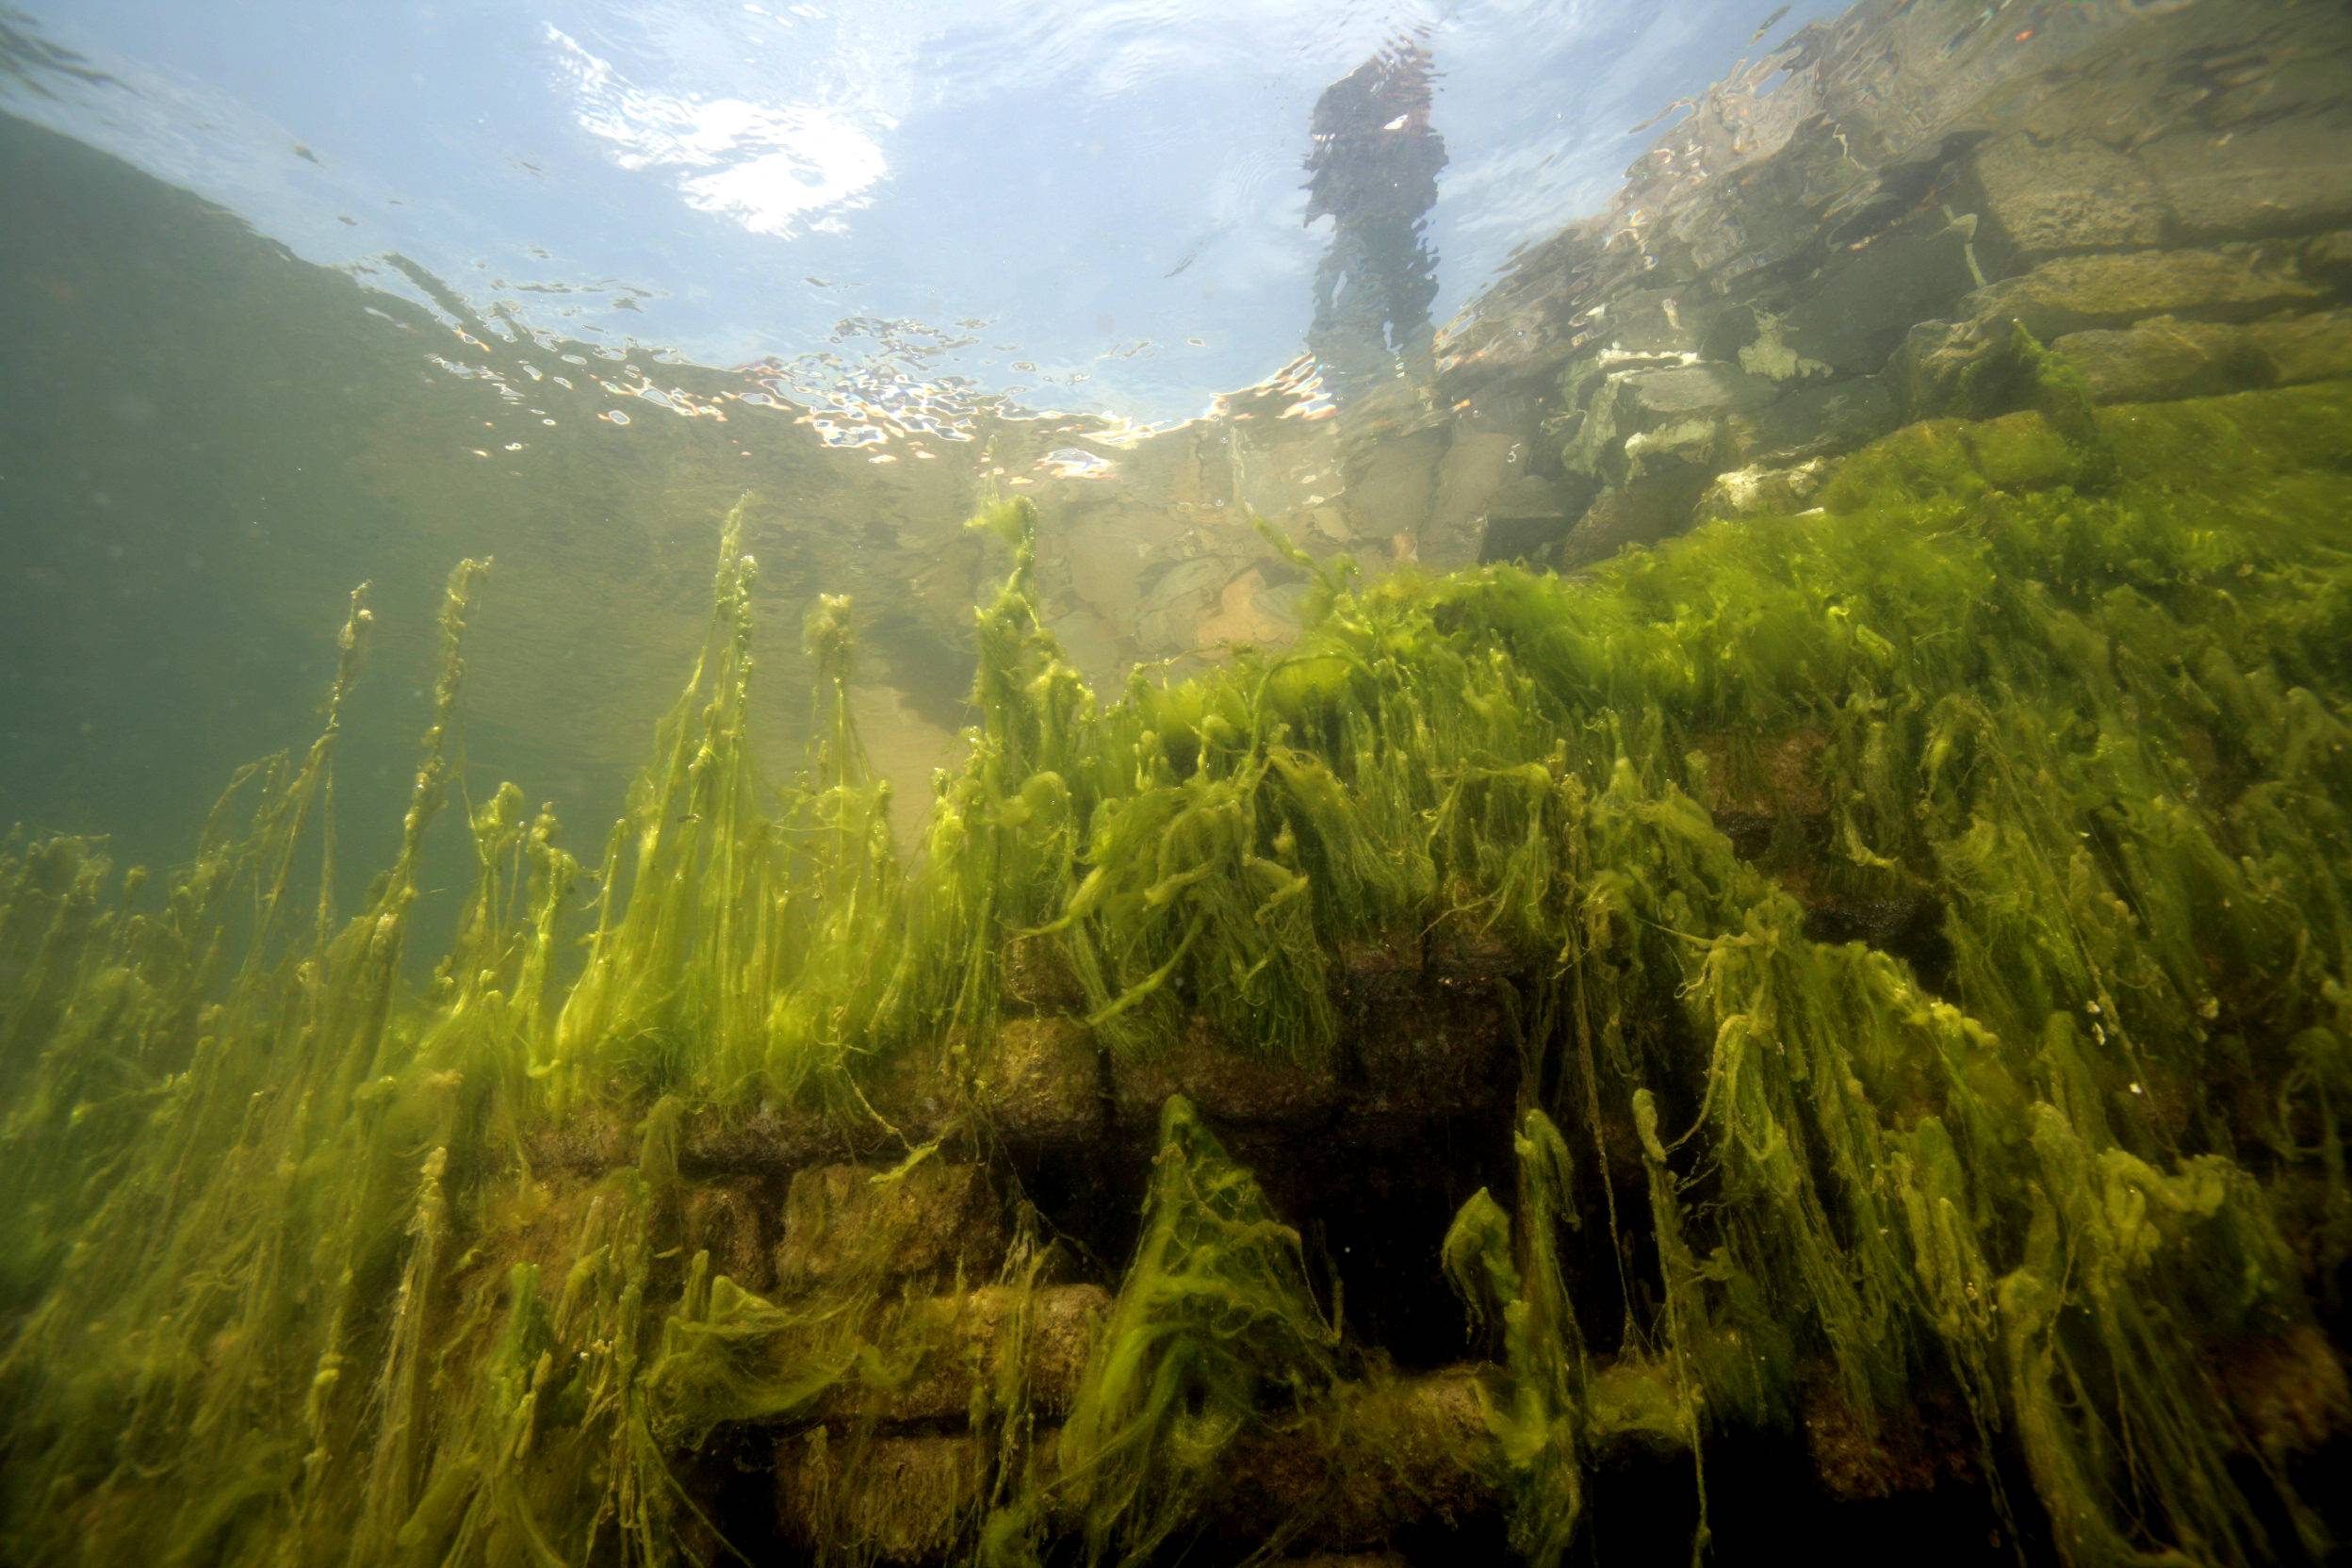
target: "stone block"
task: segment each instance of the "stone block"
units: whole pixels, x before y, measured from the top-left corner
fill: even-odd
[[[1941,1395],[1921,1398],[1935,1413],[1894,1424],[1856,1410],[1832,1378],[1816,1369],[1806,1380],[1801,1407],[1806,1451],[1821,1488],[1830,1498],[1842,1502],[1883,1499],[1930,1491],[1944,1480],[1968,1474],[1969,1458],[1952,1443],[1951,1433],[1967,1429],[1967,1416]]]
[[[2352,1431],[2352,1379],[2348,1379],[2343,1354],[2317,1327],[2300,1324],[2278,1334],[2251,1337],[2229,1347],[2221,1355],[2220,1382],[2230,1406],[2238,1413],[2247,1435],[2272,1465],[2280,1465],[2292,1456],[2319,1452]]]
[[[1625,289],[1587,312],[1587,321],[1609,350],[1620,355],[1653,355],[1679,359],[1688,358],[1697,348],[1708,312],[1691,309],[1681,291],[1640,287]]]
[[[1690,1431],[1673,1367],[1662,1363],[1626,1356],[1595,1368],[1588,1391],[1591,1424],[1590,1440],[1596,1449],[1621,1454],[1631,1452],[1659,1459],[1690,1451]]]
[[[2302,245],[2298,258],[2300,270],[2307,279],[2343,298],[2352,298],[2352,230],[2336,230],[2311,237]]]
[[[1628,436],[1623,445],[1625,485],[1686,486],[1695,498],[1699,485],[1721,469],[1731,454],[1729,427],[1722,419],[1700,415],[1675,420]]]
[[[1351,1119],[1369,1133],[1507,1102],[1516,1070],[1503,1000],[1515,967],[1512,956],[1497,947],[1474,959],[1458,934],[1441,932],[1430,972],[1400,987],[1351,975],[1343,994],[1357,1075],[1350,1109]]]
[[[2037,412],[2023,411],[1979,422],[1966,429],[1967,441],[1979,473],[1991,488],[2014,494],[2082,484],[2086,478],[2086,454]]]
[[[1617,487],[1604,490],[1562,540],[1558,564],[1566,571],[1588,565],[1630,548],[1652,544],[1684,531],[1690,525],[1699,497],[1708,480],[1703,477],[1695,479],[1682,505],[1676,506],[1673,496]]]
[[[1463,1524],[1501,1506],[1505,1466],[1498,1441],[1487,1425],[1480,1369],[1462,1367],[1344,1391],[1345,1411],[1335,1419],[1243,1436],[1229,1456],[1230,1481],[1217,1505],[1224,1535],[1233,1540],[1263,1540],[1284,1523],[1304,1523],[1307,1539],[1331,1551],[1380,1546],[1408,1529]]]
[[[1777,325],[1781,341],[1795,353],[1839,375],[1867,375],[1882,369],[1916,322],[1947,317],[1979,281],[1970,251],[1974,225],[1929,212],[1883,233],[1858,250],[1832,257],[1811,282],[1807,294],[1791,304]]]
[[[1635,433],[1694,416],[1741,412],[1759,407],[1772,398],[1772,390],[1766,381],[1732,365],[1702,361],[1690,364],[1628,371],[1615,380],[1620,427]]]
[[[2012,134],[1984,142],[1968,157],[1967,171],[1987,228],[1986,242],[2003,241],[2014,258],[2024,263],[2082,252],[2146,249],[2164,242],[2166,206],[2154,180],[2134,157],[2089,139],[2078,138],[2046,143],[2025,134]]]
[[[1752,462],[1779,465],[1849,452],[1890,432],[1902,421],[1895,396],[1882,378],[1870,377],[1792,386],[1756,414],[1737,436],[1743,456]]]
[[[1052,935],[1024,934],[1012,937],[1005,946],[1003,979],[1004,999],[1008,1008],[1026,1013],[1060,1013],[1083,1009],[1086,998],[1058,937]]]
[[[1811,727],[1767,738],[1731,732],[1703,734],[1693,739],[1693,749],[1706,762],[1705,771],[1695,786],[1695,798],[1736,838],[1737,825],[1822,818],[1830,809],[1829,779],[1821,759],[1829,739],[1824,731]]]
[[[1170,1095],[1184,1093],[1213,1124],[1296,1126],[1326,1119],[1339,1104],[1340,1087],[1332,1064],[1291,1064],[1237,1051],[1219,1037],[1204,1020],[1195,1017],[1175,1044],[1141,1061],[1114,1057],[1111,1063],[1114,1110],[1119,1125],[1132,1129],[1156,1128],[1163,1106]]]
[[[2200,241],[2253,238],[2302,234],[2352,222],[2352,124],[2339,118],[2311,118],[2256,124],[2240,124],[2219,134],[2198,130],[2161,138],[2143,146],[2140,155],[2185,237]]]
[[[1202,628],[1217,613],[1229,584],[1254,565],[1251,556],[1219,554],[1176,561],[1148,575],[1137,594],[1138,603],[1131,613],[1137,658],[1152,659],[1176,656],[1200,645]]]
[[[577,1257],[583,1227],[595,1204],[603,1200],[596,1177],[535,1159],[546,1172],[500,1191],[490,1199],[482,1220],[486,1250],[498,1259],[500,1268],[526,1262],[538,1267],[542,1290],[558,1289]]]
[[[1599,382],[1578,417],[1567,421],[1573,428],[1561,456],[1566,470],[1609,483],[1624,483],[1642,451],[1684,451],[1712,437],[1708,433],[1726,416],[1754,411],[1772,399],[1772,383],[1718,361],[1666,365],[1646,364],[1608,372]],[[1653,438],[1637,449],[1633,443],[1645,435]]]
[[[2126,328],[2072,333],[2055,340],[2051,347],[2082,373],[2094,400],[2100,402],[2150,401],[2212,395],[2352,375],[2352,312],[2338,310],[2240,323],[2184,321],[2166,316],[2137,322]]]
[[[883,1282],[993,1276],[1003,1256],[1006,1239],[1000,1201],[980,1167],[932,1157],[893,1177],[890,1167],[851,1164],[816,1165],[793,1174],[786,1196],[783,1240],[776,1253],[777,1287],[790,1294],[859,1277]]]
[[[1000,1028],[995,1047],[978,1070],[976,1094],[995,1135],[1017,1146],[1035,1147],[1087,1143],[1102,1134],[1106,1117],[1099,1047],[1080,1021],[1061,1016],[1009,1021]]]
[[[682,1239],[686,1255],[708,1251],[712,1274],[728,1278],[743,1289],[758,1295],[767,1292],[772,1282],[769,1228],[772,1208],[769,1186],[760,1181],[740,1178],[694,1184],[685,1193],[680,1209]]]
[[[1446,445],[1446,431],[1429,427],[1372,442],[1350,449],[1346,462],[1344,500],[1350,531],[1358,537],[1382,541],[1400,535],[1417,542],[1431,511],[1436,492],[1438,466]]]
[[[1499,490],[1488,502],[1479,523],[1478,562],[1546,560],[1591,500],[1596,487],[1579,475],[1579,483],[1555,482],[1527,473]]]
[[[1477,562],[1483,533],[1482,521],[1491,499],[1523,475],[1533,445],[1531,433],[1458,428],[1439,465],[1433,511],[1419,534],[1419,561],[1429,570],[1452,570]]]
[[[827,1560],[842,1560],[905,1565],[941,1562],[968,1541],[981,1504],[984,1455],[980,1443],[970,1433],[897,1435],[839,1438],[820,1427],[787,1440],[778,1450],[777,1506],[785,1535],[796,1545]]]
[[[2246,320],[2283,311],[2311,308],[2322,300],[2323,293],[2273,253],[2242,248],[2226,251],[2183,250],[2061,257],[1975,292],[1965,304],[1968,315],[1990,323],[2016,319],[2043,343],[2077,331],[2117,328],[2162,314],[2198,320]]]
[[[1915,323],[1889,362],[1886,377],[1904,419],[1919,420],[1940,414],[1956,395],[1962,373],[1989,351],[2000,338],[1978,320],[1926,320]]]
[[[834,1414],[865,1413],[896,1424],[961,1421],[971,1409],[974,1384],[993,1390],[1018,1366],[1034,1414],[1058,1419],[1073,1401],[1112,1298],[1094,1284],[1040,1285],[1027,1291],[1010,1285],[988,1285],[958,1295],[910,1301],[893,1326],[902,1343],[920,1345],[923,1353],[907,1381],[889,1391],[846,1396]]]
[[[1811,509],[1832,471],[1831,459],[1814,458],[1802,463],[1784,466],[1753,466],[1719,474],[1701,496],[1695,512],[1699,521],[1764,515],[1790,515]]]

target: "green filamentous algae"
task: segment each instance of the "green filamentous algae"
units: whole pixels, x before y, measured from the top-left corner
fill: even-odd
[[[1237,1561],[1388,1540],[1404,1492],[1501,1520],[1487,1548],[1546,1564],[1590,1550],[1616,1507],[1595,1473],[1639,1452],[1689,1551],[1725,1552],[1723,1500],[1771,1446],[1928,1454],[1988,1547],[2066,1563],[2266,1561],[2328,1552],[2328,1501],[2296,1484],[2343,1390],[2328,1338],[2352,1243],[2343,1131],[2352,1071],[2352,383],[2095,408],[2066,370],[2020,335],[1993,416],[1915,422],[1849,456],[1812,509],[1718,523],[1568,579],[1501,564],[1370,583],[1266,531],[1309,586],[1298,642],[1099,698],[1037,618],[1036,509],[1008,498],[974,518],[1005,575],[977,616],[976,729],[903,855],[852,713],[850,606],[825,599],[805,629],[817,682],[806,766],[778,786],[753,765],[751,498],[723,526],[707,644],[593,870],[518,789],[457,793],[467,625],[486,563],[449,578],[432,714],[396,848],[356,909],[337,906],[335,767],[371,614],[354,596],[318,738],[237,777],[182,870],[116,874],[95,841],[17,836],[1,858],[0,1538],[18,1562]],[[1451,1230],[1398,1240],[1397,1264],[1458,1292],[1455,1353],[1478,1365],[1437,1385],[1355,1331],[1349,1266],[1272,1197],[1277,1164],[1316,1158],[1312,1120],[1243,1152],[1181,1092],[1150,1095],[1156,1150],[1124,1261],[1064,1234],[1034,1155],[1048,1022],[1078,1043],[1077,1118],[1213,1054],[1262,1101],[1368,1072],[1349,998],[1394,969],[1396,992],[1499,991],[1503,1109]],[[792,1190],[792,1214],[845,1216],[829,1251],[743,1228],[747,1147],[865,1151],[853,1181]],[[453,807],[475,850],[463,919],[429,973],[408,952],[423,837]],[[978,1168],[988,1213],[954,1208]]]

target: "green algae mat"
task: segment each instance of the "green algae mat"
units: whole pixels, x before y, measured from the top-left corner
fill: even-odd
[[[2343,1140],[2352,1073],[2352,385],[2092,411],[2052,384],[2019,414],[1915,424],[1847,460],[1818,512],[1718,525],[1568,580],[1504,568],[1367,585],[1267,534],[1309,581],[1305,634],[1184,683],[1089,692],[1032,609],[1033,513],[1018,501],[984,513],[1011,566],[977,620],[976,727],[913,857],[899,855],[849,716],[850,607],[827,599],[808,621],[819,741],[798,778],[763,782],[750,765],[749,560],[727,528],[709,639],[631,804],[591,869],[513,785],[462,807],[479,872],[454,942],[430,968],[407,948],[421,844],[457,792],[464,629],[482,566],[451,577],[436,699],[398,852],[356,911],[335,906],[334,763],[370,617],[355,596],[320,735],[235,779],[185,868],[115,874],[96,841],[13,837],[0,874],[0,1556],[37,1563],[654,1563],[738,1560],[690,1476],[710,1448],[905,1382],[912,1351],[883,1237],[805,1291],[754,1295],[679,1240],[680,1126],[792,1109],[889,1135],[877,1074],[935,1074],[960,1147],[989,1148],[984,1096],[1016,947],[1056,967],[1101,1051],[1135,1062],[1205,1026],[1235,1058],[1313,1066],[1343,1051],[1342,969],[1369,944],[1445,944],[1510,987],[1518,1081],[1507,1189],[1481,1192],[1429,1248],[1458,1289],[1512,1548],[1544,1564],[1576,1551],[1600,1438],[1637,1426],[1689,1447],[1704,1556],[1709,1450],[1729,1431],[1792,1431],[1801,1380],[1827,1386],[1866,1438],[1951,1409],[2003,1538],[2067,1563],[2264,1561],[2330,1549],[2294,1478],[2294,1441],[2234,1392],[2230,1358],[2340,1324],[2352,1223]],[[973,1370],[968,1405],[986,1471],[953,1553],[985,1563],[1174,1560],[1251,1433],[1377,1452],[1386,1364],[1312,1282],[1298,1234],[1181,1098],[1168,1103],[1139,1241],[1059,1428],[1036,1419],[1021,1359]],[[523,1246],[537,1131],[596,1117],[637,1126],[639,1147],[545,1245]],[[1060,1267],[1020,1204],[1013,1291]],[[940,1149],[910,1138],[896,1181]],[[1307,1518],[1259,1549],[1315,1539]]]

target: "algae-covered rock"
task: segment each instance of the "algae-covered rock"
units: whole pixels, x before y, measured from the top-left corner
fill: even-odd
[[[2313,1325],[2300,1325],[2280,1334],[2255,1337],[2228,1349],[2219,1373],[2254,1447],[2273,1465],[2298,1456],[2316,1453],[2352,1434],[2352,1377],[2348,1377],[2343,1349]]]
[[[1782,466],[1807,459],[1842,454],[1891,432],[1901,420],[1896,398],[1883,378],[1876,376],[1795,386],[1754,415],[1742,431],[1738,445],[1748,463]]]
[[[1654,1457],[1669,1457],[1690,1452],[1692,1434],[1691,1415],[1672,1369],[1652,1360],[1622,1355],[1593,1373],[1587,1390],[1592,1445],[1615,1456],[1629,1450]]]
[[[1074,1018],[1013,1019],[1003,1025],[976,1071],[973,1095],[993,1134],[1024,1148],[1091,1143],[1103,1130],[1106,1117],[1100,1049],[1090,1033]]]
[[[2149,317],[2164,316],[2208,320],[2247,320],[2276,312],[2310,308],[2323,301],[2324,291],[2301,276],[2290,258],[2248,246],[2221,250],[2181,250],[2062,257],[2043,263],[2025,274],[1989,285],[1969,296],[1965,308],[1975,318],[1997,321],[2014,319],[2044,343],[2068,333],[2122,327]]]
[[[686,1192],[680,1204],[681,1241],[687,1253],[708,1252],[712,1272],[753,1293],[766,1292],[772,1282],[771,1226],[775,1210],[771,1189],[765,1182],[739,1179],[693,1184]]]
[[[2137,402],[2207,396],[2263,386],[2294,384],[2352,374],[2352,312],[2335,310],[2237,323],[2184,320],[2163,315],[2120,329],[2076,332],[2056,339],[2050,348],[2081,371],[2092,397],[2099,402]]]
[[[1005,1003],[1009,1010],[1041,1013],[1065,1013],[1084,1008],[1085,993],[1069,963],[1065,947],[1051,936],[1025,933],[1010,939],[1005,949],[1003,987]]]
[[[1719,474],[1699,498],[1695,515],[1701,520],[1800,513],[1812,505],[1834,468],[1830,459],[1818,457],[1797,464],[1778,467],[1755,465]]]
[[[898,1281],[985,1278],[994,1273],[1006,1241],[1001,1204],[982,1167],[933,1157],[905,1168],[838,1164],[805,1168],[792,1176],[784,1208],[783,1238],[775,1257],[778,1287],[788,1292],[817,1289],[860,1274]]]
[[[1822,818],[1832,806],[1832,786],[1823,757],[1830,738],[1824,728],[1807,727],[1779,734],[1709,733],[1693,738],[1693,749],[1707,763],[1695,781],[1694,795],[1737,841],[1740,825]]]
[[[788,1439],[778,1448],[776,1499],[785,1536],[803,1550],[828,1560],[841,1558],[898,1565],[944,1563],[968,1536],[984,1497],[986,1452],[978,1439],[968,1433],[875,1435],[843,1438],[818,1428]]]
[[[1881,443],[1847,460],[1821,493],[1821,503],[1833,511],[1849,511],[1898,494],[1965,497],[1991,490],[2018,493],[2099,483],[2113,471],[2113,458],[2067,438],[2040,412],[2023,411],[1985,420],[1939,419],[1906,426]]]
[[[1492,530],[1487,527],[1496,505],[1526,482],[1537,440],[1531,409],[1521,428],[1495,428],[1494,419],[1471,425],[1466,415],[1458,424],[1440,465],[1430,520],[1421,532],[1418,555],[1425,569],[1456,569],[1477,563]]]
[[[1339,1105],[1341,1089],[1335,1067],[1329,1062],[1274,1061],[1241,1050],[1218,1037],[1206,1020],[1195,1017],[1178,1040],[1163,1051],[1142,1060],[1115,1057],[1111,1064],[1112,1101],[1119,1124],[1131,1131],[1157,1126],[1169,1097],[1182,1094],[1214,1123],[1238,1125],[1301,1126],[1328,1118]]]
[[[1263,1540],[1297,1521],[1315,1544],[1330,1548],[1365,1547],[1385,1543],[1414,1527],[1459,1527],[1500,1505],[1504,1469],[1500,1445],[1485,1420],[1481,1368],[1457,1367],[1418,1377],[1380,1380],[1347,1391],[1315,1422],[1275,1428],[1242,1440],[1231,1455],[1230,1486],[1215,1508],[1220,1532],[1240,1540]]]
[[[1946,1481],[1966,1477],[1971,1465],[1967,1449],[1961,1446],[1967,1416],[1945,1397],[1932,1405],[1933,1420],[1909,1419],[1896,1424],[1858,1413],[1831,1379],[1814,1378],[1805,1386],[1801,1417],[1806,1452],[1821,1487],[1830,1497],[1841,1501],[1878,1499],[1928,1491]]]
[[[893,1322],[894,1343],[919,1348],[919,1358],[905,1380],[884,1390],[852,1394],[834,1406],[834,1414],[864,1413],[899,1425],[963,1419],[972,1408],[975,1388],[989,1399],[1017,1388],[1030,1412],[1054,1418],[1069,1411],[1110,1306],[1110,1296],[1097,1284],[1020,1285],[996,1284],[911,1301]]]

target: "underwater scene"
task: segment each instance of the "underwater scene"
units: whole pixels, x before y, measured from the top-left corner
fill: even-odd
[[[477,6],[17,0],[0,10],[0,1565],[977,1565],[1990,1562],[2168,1568],[2342,1561],[2352,1536],[2352,8],[2318,0],[485,0]]]

